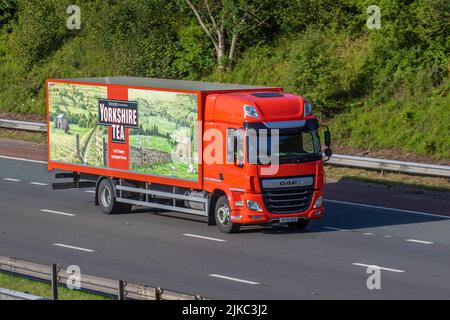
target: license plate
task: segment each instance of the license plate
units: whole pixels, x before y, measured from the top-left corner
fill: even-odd
[[[298,222],[298,217],[290,217],[286,218],[280,218],[280,223],[287,223]]]

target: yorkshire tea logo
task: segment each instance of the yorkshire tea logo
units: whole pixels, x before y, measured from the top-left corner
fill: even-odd
[[[111,138],[113,142],[120,143],[126,143],[126,132],[125,128],[139,128],[138,119],[138,103],[136,102],[99,99],[99,125],[111,126]]]

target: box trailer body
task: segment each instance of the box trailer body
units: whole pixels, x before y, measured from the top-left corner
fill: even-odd
[[[207,216],[210,224],[217,224],[223,232],[234,232],[242,225],[280,222],[300,226],[323,215],[324,209],[322,205],[324,180],[318,123],[310,109],[311,105],[305,98],[283,92],[282,88],[126,77],[60,79],[47,81],[48,170],[59,169],[69,173],[58,174],[56,178],[70,178],[70,182],[54,184],[54,188],[85,187],[96,187],[96,202],[105,213],[125,211],[136,205]],[[276,131],[280,138],[277,162],[275,166],[260,159],[260,152],[274,141],[276,135],[263,136],[263,130]],[[255,138],[256,144],[252,141],[250,131]],[[265,146],[261,141],[270,141]]]

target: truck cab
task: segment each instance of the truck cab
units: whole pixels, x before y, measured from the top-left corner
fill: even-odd
[[[214,94],[206,96],[204,123],[204,163],[203,180],[204,190],[213,195],[210,207],[214,212],[214,221],[222,232],[236,232],[242,225],[284,223],[297,228],[304,228],[310,220],[322,217],[325,211],[323,207],[323,190],[325,183],[322,152],[318,121],[312,112],[312,105],[308,100],[300,96],[277,91],[256,91]],[[220,133],[224,138],[222,150],[215,150],[210,147],[210,143],[217,143],[216,139],[208,139],[209,130]],[[331,155],[329,130],[326,132],[327,156]],[[223,161],[211,161],[208,157]],[[213,150],[212,155],[208,153]]]

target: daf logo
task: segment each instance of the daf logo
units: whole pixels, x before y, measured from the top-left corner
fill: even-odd
[[[290,181],[282,181],[280,182],[280,186],[293,186],[298,184],[298,181],[294,180]]]
[[[314,182],[314,177],[310,176],[311,177],[303,177],[284,179],[267,179],[262,181],[263,188],[271,189],[276,188],[283,188],[298,187],[313,186]]]

